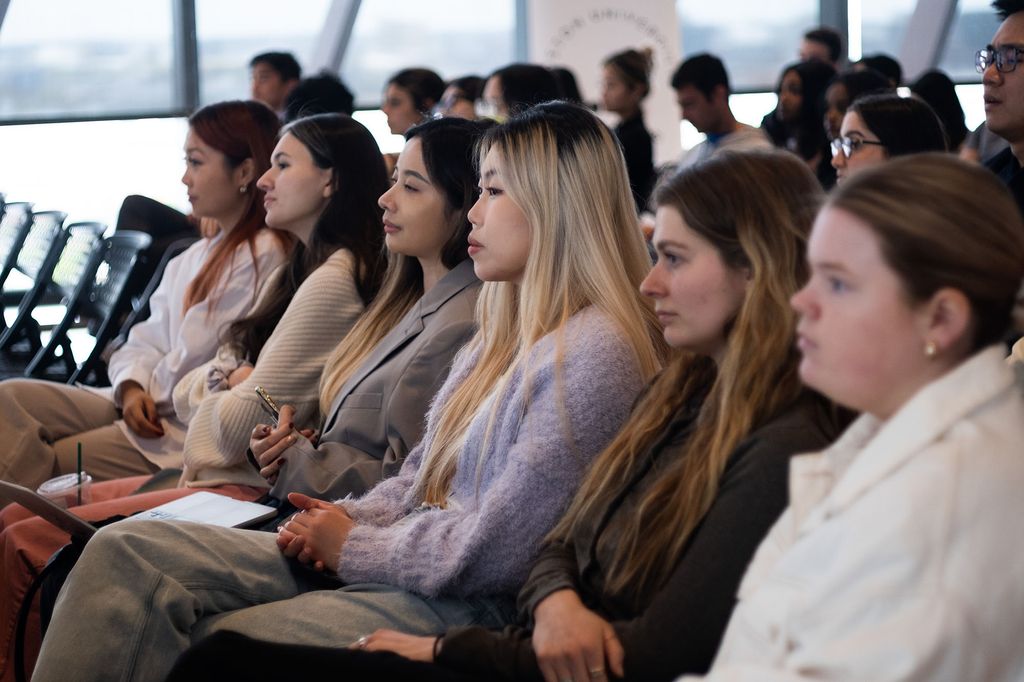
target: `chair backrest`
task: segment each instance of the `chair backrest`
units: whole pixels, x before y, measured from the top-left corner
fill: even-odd
[[[83,280],[90,259],[97,250],[107,225],[97,222],[77,222],[68,225],[66,229],[69,236],[51,277],[52,281],[65,299],[71,297],[79,283]]]
[[[41,211],[32,213],[32,222],[31,227],[17,256],[16,265],[17,269],[35,281],[52,251],[55,241],[63,235],[63,224],[66,217],[65,213],[57,211]]]
[[[152,240],[150,235],[141,232],[122,230],[103,240],[87,269],[91,276],[91,281],[85,282],[76,290],[74,298],[68,307],[68,315],[74,315],[80,318],[90,318],[89,330],[95,337],[93,352],[71,373],[70,381],[87,381],[95,371],[100,383],[105,383],[105,369],[100,356],[109,341],[118,330],[121,317],[131,306],[130,300],[132,292],[127,287],[141,252],[149,247]],[[66,335],[67,327],[62,323],[58,329]],[[65,347],[70,353],[70,344]]]
[[[19,253],[31,227],[32,219],[32,204],[27,202],[14,202],[4,204],[3,216],[0,220],[0,287],[15,265]]]
[[[152,239],[148,234],[136,231],[122,230],[103,240],[101,247],[101,259],[94,276],[88,296],[83,300],[79,316],[104,319],[120,314],[130,304],[127,300],[125,285],[135,266],[141,252],[150,246]]]

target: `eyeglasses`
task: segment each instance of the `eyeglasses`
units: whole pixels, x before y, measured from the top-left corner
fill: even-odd
[[[1024,54],[1024,49],[1010,45],[997,48],[989,44],[983,49],[976,51],[976,70],[980,73],[984,73],[990,65],[995,64],[997,71],[1001,73],[1013,72],[1018,65],[1020,57]]]
[[[861,138],[841,137],[832,139],[830,144],[831,148],[832,156],[836,157],[841,151],[848,159],[864,145],[872,145],[884,147],[885,145],[879,141],[866,140]]]

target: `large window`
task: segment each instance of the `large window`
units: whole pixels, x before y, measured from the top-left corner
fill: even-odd
[[[481,3],[476,0],[446,0],[442,3],[423,2],[419,0],[378,0],[361,3],[342,67],[342,78],[355,94],[358,106],[375,106],[380,103],[384,84],[390,75],[404,67],[421,66],[431,68],[447,79],[473,73],[483,75],[515,60],[515,0],[504,0]]]
[[[918,0],[859,0],[862,21],[861,36],[861,55],[865,56],[882,53],[898,58],[908,23]]]
[[[773,90],[783,66],[797,60],[797,55],[803,33],[818,24],[819,0],[778,0],[746,3],[712,2],[705,0],[677,0],[676,7],[680,23],[683,55],[688,56],[702,52],[709,52],[723,59],[730,76],[733,89],[740,91],[760,91]]]
[[[950,32],[939,66],[945,72],[955,81],[980,81],[981,77],[975,69],[975,53],[990,42],[1000,22],[989,0],[959,0],[956,17]]]
[[[173,107],[172,54],[172,6],[168,0],[56,0],[38,1],[12,0],[0,33],[0,118],[35,118],[127,114],[167,110]]]
[[[306,72],[308,69],[330,4],[330,0],[303,0],[299,2],[283,4],[278,0],[196,0],[196,17],[200,72],[200,100],[203,104],[231,99],[247,98],[249,94],[249,60],[256,54],[268,51],[292,51]]]

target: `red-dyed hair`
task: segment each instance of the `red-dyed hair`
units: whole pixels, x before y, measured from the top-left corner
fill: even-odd
[[[183,312],[200,302],[209,299],[215,303],[217,296],[215,289],[226,271],[231,268],[234,254],[239,245],[247,243],[255,260],[255,240],[261,229],[266,229],[262,190],[258,190],[255,181],[269,168],[271,155],[280,126],[278,116],[264,104],[253,101],[229,101],[209,105],[198,110],[189,119],[190,128],[203,142],[225,155],[227,162],[233,170],[248,158],[254,162],[255,175],[246,193],[246,209],[240,221],[218,242],[189,286],[184,301]],[[274,231],[284,250],[292,246],[292,239],[283,232]]]

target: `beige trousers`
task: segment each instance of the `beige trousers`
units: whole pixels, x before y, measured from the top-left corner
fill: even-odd
[[[120,418],[119,412],[111,401],[78,387],[46,381],[26,379],[9,379],[0,382],[0,479],[21,484],[33,489],[51,477],[76,471],[78,444],[82,447],[83,468],[97,481],[155,472],[159,468],[147,460],[128,440],[114,421]]]

